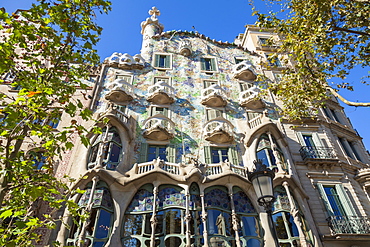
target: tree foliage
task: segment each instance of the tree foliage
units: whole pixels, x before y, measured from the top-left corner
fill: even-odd
[[[90,68],[98,63],[99,59],[93,47],[98,41],[102,30],[96,23],[95,13],[107,13],[110,9],[110,2],[103,0],[40,0],[28,10],[9,14],[4,9],[0,9],[0,74],[3,84],[9,82],[5,78],[13,77],[9,86],[19,89],[17,95],[0,92],[1,115],[0,122],[0,158],[1,162],[0,187],[0,246],[31,246],[36,243],[39,237],[34,230],[40,227],[54,228],[53,212],[64,206],[69,206],[72,213],[77,213],[76,205],[68,200],[70,193],[66,184],[69,180],[63,180],[55,178],[56,163],[59,155],[73,147],[73,135],[79,135],[86,144],[86,130],[78,119],[89,120],[92,113],[83,105],[83,99],[86,95],[84,90],[89,86],[81,82],[88,77]],[[72,118],[70,125],[56,131],[50,126],[61,120],[61,113]],[[48,206],[51,210],[41,216],[38,210],[41,205]]]
[[[283,80],[278,84],[271,84],[270,89],[283,100],[285,107],[283,114],[291,118],[295,118],[306,115],[308,107],[318,107],[328,97],[327,90],[339,96],[338,90],[343,88],[353,90],[353,86],[346,82],[346,78],[353,69],[358,67],[369,68],[370,64],[370,0],[309,0],[305,1],[295,0],[280,0],[274,1],[266,0],[272,11],[259,10],[254,7],[254,13],[258,18],[257,24],[262,28],[271,28],[279,34],[283,42],[277,52],[286,55],[293,65],[285,70]],[[370,103],[358,103],[346,101],[343,97],[339,97],[346,104],[358,106],[370,106]],[[369,74],[362,77],[360,82],[368,84]]]

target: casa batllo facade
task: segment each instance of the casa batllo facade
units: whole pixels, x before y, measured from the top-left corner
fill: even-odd
[[[260,92],[265,90],[262,83],[255,79],[261,73],[277,84],[281,78],[281,70],[285,65],[277,59],[269,61],[269,54],[273,53],[279,40],[277,36],[250,26],[232,43],[217,41],[196,32],[180,31],[166,31],[158,19],[160,12],[154,7],[148,12],[151,16],[141,23],[143,39],[141,54],[114,53],[104,61],[89,103],[97,120],[107,118],[108,122],[100,125],[103,134],[90,136],[92,145],[88,148],[80,144],[57,169],[80,180],[73,186],[86,190],[85,194],[73,197],[80,206],[90,211],[90,220],[76,225],[65,211],[64,218],[71,227],[60,226],[55,232],[45,234],[41,247],[57,239],[66,246],[120,247],[167,246],[206,246],[249,247],[274,246],[266,212],[257,202],[257,196],[247,175],[247,169],[252,170],[257,159],[275,171],[274,186],[276,201],[273,208],[273,219],[280,245],[284,247],[296,246],[365,247],[370,243],[369,158],[361,140],[335,98],[328,100],[327,106],[319,111],[315,117],[298,124],[281,120],[277,111],[281,104],[269,91],[260,97]],[[266,42],[272,37],[277,43]]]

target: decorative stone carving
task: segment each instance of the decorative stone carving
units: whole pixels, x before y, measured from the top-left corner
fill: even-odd
[[[133,86],[122,79],[117,79],[112,82],[108,83],[105,87],[109,89],[109,91],[105,96],[106,99],[117,103],[123,102],[130,101],[134,98]]]
[[[105,64],[106,62],[109,66],[127,70],[139,69],[140,70],[144,68],[145,66],[145,61],[141,56],[140,54],[137,54],[132,57],[132,56],[126,53],[123,54],[121,53],[114,52],[111,56],[105,59]]]
[[[222,107],[226,106],[227,102],[227,98],[224,92],[220,86],[216,84],[214,84],[209,87],[203,90],[202,93],[202,98],[201,103],[210,107]]]
[[[144,126],[143,137],[147,139],[159,141],[163,141],[172,139],[175,135],[175,125],[173,121],[161,114],[157,114],[149,118],[144,122]]]
[[[208,141],[216,143],[231,143],[234,139],[234,135],[233,128],[234,128],[230,122],[225,119],[221,117],[222,118],[216,118],[208,122],[205,126],[205,139]]]
[[[249,61],[243,61],[233,66],[233,71],[234,77],[235,79],[246,80],[254,80],[257,78],[254,67]]]
[[[260,90],[258,87],[254,86],[250,88],[249,89],[242,92],[239,97],[239,102],[241,106],[246,107],[250,109],[259,109],[264,107],[265,105],[265,103],[263,101],[258,95],[260,91]]]
[[[158,81],[156,84],[148,88],[149,95],[147,99],[150,102],[152,102],[156,104],[172,104],[175,100],[174,88],[170,86],[164,81]]]
[[[182,40],[180,43],[179,49],[179,53],[183,56],[188,57],[192,54],[191,45],[190,41],[188,40]]]

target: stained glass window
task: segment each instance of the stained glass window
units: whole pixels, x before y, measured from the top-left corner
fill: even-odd
[[[240,213],[255,213],[255,210],[250,200],[247,196],[243,191],[240,191],[233,194],[233,198],[235,207],[235,212]]]
[[[186,205],[186,198],[184,194],[171,187],[161,189],[158,193],[159,207],[159,209],[171,206],[176,206],[185,207]]]
[[[145,189],[140,189],[135,195],[130,204],[128,207],[127,212],[133,212],[152,211],[153,209],[153,203],[154,197],[153,193]]]
[[[92,208],[86,228],[86,239],[91,243],[87,246],[104,246],[109,236],[110,229],[112,224],[113,208],[113,201],[109,190],[104,182],[100,181],[97,184],[92,196]],[[76,244],[80,233],[83,222],[80,222],[80,218],[75,218],[73,222],[79,222],[79,225],[73,223],[67,241],[69,243]],[[79,198],[78,205],[81,207],[87,207],[92,193],[91,182],[90,187],[86,189],[84,194]]]
[[[230,205],[230,200],[228,194],[224,191],[220,189],[216,188],[217,189],[214,189],[205,194],[205,206],[208,207],[214,207],[221,208],[227,210],[231,210]]]

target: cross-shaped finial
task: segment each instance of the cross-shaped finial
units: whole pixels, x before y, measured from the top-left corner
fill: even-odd
[[[157,16],[160,16],[160,12],[155,6],[153,7],[152,7],[151,11],[150,9],[148,13],[151,15],[152,15],[152,16],[155,20]]]

